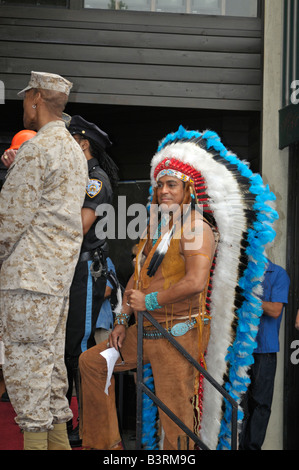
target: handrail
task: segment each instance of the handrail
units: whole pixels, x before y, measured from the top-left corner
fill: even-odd
[[[237,426],[238,404],[220,384],[178,343],[172,335],[155,320],[148,311],[138,312],[137,335],[137,400],[136,423],[136,449],[141,451],[142,447],[141,441],[142,437],[142,394],[143,392],[159,407],[194,441],[198,445],[201,450],[209,450],[209,448],[170,410],[143,382],[143,321],[144,317],[167,339],[171,342],[174,347],[191,363],[232,406],[232,422],[231,445],[231,450],[237,450]]]

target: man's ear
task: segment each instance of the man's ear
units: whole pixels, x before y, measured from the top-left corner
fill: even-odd
[[[33,100],[33,104],[36,106],[40,103],[42,99],[42,95],[40,91],[37,91],[34,95]]]

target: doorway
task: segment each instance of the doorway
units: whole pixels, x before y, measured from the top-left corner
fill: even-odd
[[[299,307],[299,213],[299,141],[290,147],[289,164],[289,194],[288,203],[287,256],[287,271],[291,279],[289,301],[286,311],[285,322],[285,363],[284,386],[284,450],[299,450],[299,404],[298,400],[299,390],[299,331],[295,329],[295,323],[296,313]]]

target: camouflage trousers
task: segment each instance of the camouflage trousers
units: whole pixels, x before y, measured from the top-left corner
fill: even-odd
[[[68,385],[64,359],[65,341],[65,329],[68,310],[68,297],[58,297],[22,290],[6,291],[0,291],[0,309],[2,321],[5,362],[3,366],[3,373],[6,387],[12,405],[16,413],[16,421],[23,431],[42,432],[51,429],[53,424],[66,422],[73,417],[66,396]]]

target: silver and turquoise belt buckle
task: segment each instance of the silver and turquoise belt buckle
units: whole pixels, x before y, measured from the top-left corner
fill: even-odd
[[[193,328],[196,324],[196,319],[191,319],[193,320],[188,320],[184,322],[178,323],[171,328],[170,331],[171,334],[176,337],[185,335],[189,330],[193,329]]]
[[[186,322],[183,323],[178,323],[171,328],[171,334],[176,337],[182,336],[186,334],[189,330],[191,325]]]

